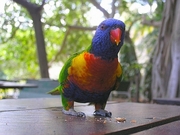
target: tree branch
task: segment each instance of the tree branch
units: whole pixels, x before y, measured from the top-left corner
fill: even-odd
[[[97,26],[90,27],[86,27],[73,25],[68,25],[66,26],[73,30],[84,30],[82,31],[86,30],[91,31],[96,30]]]
[[[145,16],[142,17],[142,22],[141,23],[145,25],[157,27],[160,27],[161,25],[161,21],[159,21],[149,20],[149,21],[145,19]]]
[[[111,6],[112,11],[110,15],[111,18],[113,18],[115,14],[116,9],[116,5],[115,7],[116,0],[113,0],[111,5],[112,7]]]
[[[126,31],[126,33],[130,33],[132,26],[140,19],[137,15],[137,17],[135,17],[135,19],[131,21],[130,25],[129,26]]]
[[[96,0],[89,0],[93,5],[103,13],[106,18],[109,18],[110,16],[110,14],[102,7],[101,6]]]
[[[70,30],[78,30],[87,31],[87,30],[91,31],[96,30],[96,26],[92,27],[87,27],[77,26],[73,25],[75,26],[69,25],[63,27],[68,27],[63,40],[62,44],[60,49],[53,59],[49,62],[49,68],[52,64],[58,57],[61,53],[65,46],[67,38],[70,32]]]
[[[160,27],[161,25],[161,21],[157,21],[159,22],[153,20],[149,21],[145,20],[147,21],[142,21],[141,23],[145,25],[157,27]]]
[[[42,0],[42,3],[39,7],[40,10],[42,10],[42,9],[45,4],[46,0]]]
[[[55,25],[50,23],[52,22],[47,22],[42,25],[45,25],[54,26],[59,28],[63,27],[64,28],[71,28],[71,30],[78,30],[87,31],[91,31],[96,30],[97,26],[87,27],[75,25],[60,25],[62,26]]]
[[[13,1],[27,9],[29,12],[30,13],[37,13],[38,10],[40,12],[42,9],[44,5],[46,0],[42,0],[42,4],[40,5],[35,4],[27,1],[28,0],[13,0]]]
[[[71,29],[72,28],[68,28],[65,34],[62,44],[60,49],[56,54],[54,58],[49,62],[49,66],[52,65],[52,64],[58,57],[61,53],[65,46],[66,41]]]
[[[34,4],[29,2],[26,0],[13,0],[13,1],[27,9],[29,11],[30,10],[34,10],[32,9],[37,8],[37,5]]]

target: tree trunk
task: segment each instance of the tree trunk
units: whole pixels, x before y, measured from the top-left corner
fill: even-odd
[[[172,64],[172,68],[169,81],[168,86],[167,92],[168,91],[167,97],[172,98],[176,97],[178,88],[178,85],[180,77],[180,28],[179,24],[180,20],[180,8],[177,6],[180,6],[180,1],[178,0],[176,2],[175,16],[173,28],[172,37],[172,41],[171,54]]]
[[[180,7],[180,1],[178,0],[167,0],[165,4],[164,10],[160,32],[159,36],[155,50],[155,54],[153,60],[152,81],[152,93],[153,98],[160,97],[166,97],[173,98],[177,96],[177,92],[179,83],[180,75],[179,77],[180,71],[180,26],[179,24],[180,20],[180,16],[179,11],[180,13],[179,5]]]
[[[41,78],[49,78],[48,65],[46,50],[45,46],[44,37],[43,31],[42,29],[41,16],[40,12],[39,12],[35,14],[31,14],[31,16],[33,21],[34,31],[35,29],[36,42],[37,54],[39,62],[40,70]]]
[[[45,0],[42,1],[42,5],[39,6],[35,4],[31,3],[26,0],[12,0],[15,2],[24,7],[28,11],[31,16],[33,21],[33,25],[34,27],[36,40],[37,54],[39,63],[41,78],[49,78],[48,65],[47,56],[45,46],[44,37],[42,28],[41,17],[41,13],[43,6],[45,2]],[[30,38],[29,40],[31,40]]]

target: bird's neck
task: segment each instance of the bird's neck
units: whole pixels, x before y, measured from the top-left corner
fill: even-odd
[[[93,54],[98,57],[100,57],[105,60],[112,60],[118,57],[119,48],[118,48],[115,46],[109,47],[108,49],[104,48],[98,48],[94,47],[95,45],[93,47],[93,45],[89,48],[89,52]]]

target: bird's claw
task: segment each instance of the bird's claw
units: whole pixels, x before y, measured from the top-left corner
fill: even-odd
[[[86,117],[85,113],[81,112],[77,112],[77,117]]]
[[[112,115],[112,113],[102,109],[98,109],[100,110],[96,110],[93,114],[95,116],[100,116],[107,117],[111,117]]]
[[[81,112],[77,112],[73,109],[66,110],[64,109],[63,108],[62,112],[67,115],[70,115],[80,117],[86,117],[85,113]]]

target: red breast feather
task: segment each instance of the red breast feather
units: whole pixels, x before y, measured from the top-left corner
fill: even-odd
[[[119,69],[118,62],[117,58],[116,58],[112,60],[104,60],[99,57],[95,57],[93,54],[86,52],[84,52],[73,59],[71,66],[68,70],[68,80],[80,88],[81,90],[95,93],[104,92],[111,90],[115,84],[119,73]]]

